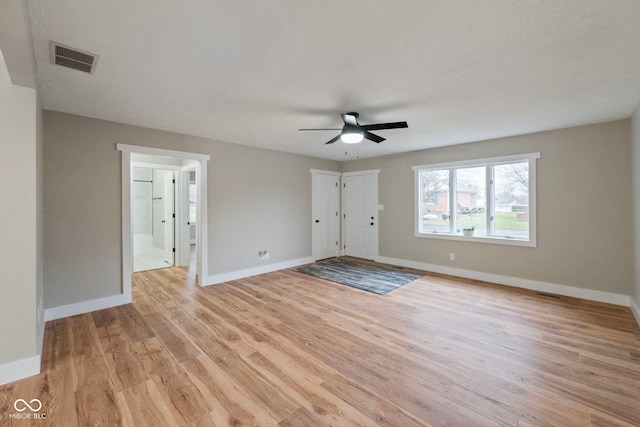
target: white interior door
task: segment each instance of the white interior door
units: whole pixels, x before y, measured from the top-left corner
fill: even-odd
[[[165,186],[165,176],[166,170],[152,168],[152,173],[152,198],[153,202],[152,213],[152,236],[153,247],[157,248],[158,250],[163,251],[164,247],[164,236],[165,224],[164,220],[165,216],[164,208]]]
[[[167,171],[164,180],[164,217],[163,221],[164,225],[164,257],[166,262],[171,265],[174,265],[175,247],[174,243],[175,239],[175,205],[174,201],[175,195],[175,185],[174,172],[170,171]]]
[[[177,245],[181,245],[181,256],[180,260],[176,260],[176,264],[180,266],[188,266],[190,259],[190,232],[191,228],[189,219],[190,217],[189,194],[190,172],[181,171],[181,184],[180,198],[177,204],[181,212],[181,222],[177,226],[176,233],[181,236],[180,243]]]
[[[378,171],[343,174],[343,195],[344,249],[345,255],[368,259],[376,259],[378,250],[378,200],[377,181]]]
[[[340,228],[339,205],[340,196],[339,179],[339,173],[323,172],[318,171],[313,173],[312,179],[313,185],[313,255],[315,260],[339,256],[339,240]]]

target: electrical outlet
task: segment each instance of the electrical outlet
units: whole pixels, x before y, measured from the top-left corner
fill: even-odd
[[[455,261],[455,253],[450,253],[449,256],[450,261]]]
[[[269,259],[270,255],[269,251],[267,250],[262,250],[258,252],[258,256],[259,255],[261,259]]]

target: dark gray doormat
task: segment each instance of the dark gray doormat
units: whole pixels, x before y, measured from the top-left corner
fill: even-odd
[[[405,271],[397,268],[377,266],[368,263],[360,262],[338,258],[328,260],[296,268],[296,271],[312,276],[325,279],[352,287],[372,292],[383,295],[415,280],[423,276],[419,274]]]

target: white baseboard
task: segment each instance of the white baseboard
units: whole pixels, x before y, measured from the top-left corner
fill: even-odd
[[[630,298],[630,306],[632,313],[633,313],[638,324],[640,327],[640,305],[632,298]]]
[[[578,298],[624,306],[630,306],[631,298],[627,295],[575,287],[514,277],[444,266],[387,257],[377,257],[375,261],[399,266],[472,279],[548,293]]]
[[[278,263],[257,267],[209,276],[207,282],[202,285],[204,286],[213,285],[229,281],[236,280],[257,275],[294,267],[306,264],[313,263],[314,261],[313,257],[306,257]]]
[[[85,301],[62,306],[47,308],[45,310],[45,321],[49,321],[86,313],[94,311],[113,307],[130,303],[131,299],[123,294],[120,294],[87,301]]]
[[[41,355],[38,354],[30,357],[7,363],[0,365],[0,386],[12,382],[35,375],[40,374],[41,364]]]

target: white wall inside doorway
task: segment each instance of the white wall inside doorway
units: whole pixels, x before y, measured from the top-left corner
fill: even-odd
[[[174,193],[173,184],[167,187],[168,182],[172,180],[175,172],[171,170],[140,166],[146,163],[134,163],[132,170],[132,210],[133,232],[133,271],[140,271],[168,267],[174,265],[173,252],[173,241],[174,231],[173,218],[167,218],[167,211],[173,212],[173,195],[170,199],[166,196],[167,192]],[[171,233],[171,239],[166,239],[166,233]],[[166,247],[170,240],[170,247]],[[167,254],[171,255],[168,259]]]

